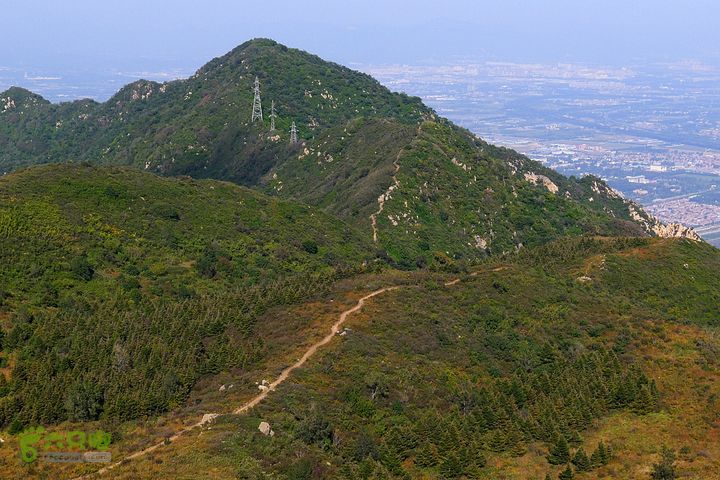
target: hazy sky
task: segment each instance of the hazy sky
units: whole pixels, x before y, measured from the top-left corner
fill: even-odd
[[[178,0],[170,1],[130,0],[5,0],[0,38],[0,66],[30,66],[54,68],[83,67],[152,68],[194,68],[252,37],[269,37],[343,63],[370,63],[439,61],[454,56],[529,61],[564,61],[623,64],[638,60],[663,60],[696,59],[720,63],[720,1],[716,0],[400,0],[260,0],[253,2],[242,0]]]

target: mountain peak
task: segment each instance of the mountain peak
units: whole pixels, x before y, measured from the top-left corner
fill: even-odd
[[[363,230],[392,259],[406,266],[458,259],[472,259],[543,243],[563,235],[658,235],[651,218],[639,208],[629,204],[597,178],[569,179],[511,150],[494,147],[438,116],[418,98],[392,92],[368,75],[263,37],[245,42],[223,56],[211,60],[190,78],[162,84],[141,79],[126,86],[105,104],[87,105],[80,111],[76,105],[36,107],[34,122],[0,121],[0,128],[10,131],[0,162],[0,170],[35,163],[63,162],[72,159],[135,166],[150,172],[228,180],[322,208]],[[259,78],[264,119],[252,119],[254,78]],[[6,104],[13,108],[19,103],[15,98],[31,98],[29,92],[17,89]],[[38,124],[53,133],[46,142],[38,142]],[[291,141],[289,130],[295,124],[299,142]],[[270,128],[270,106],[274,104],[274,131]]]
[[[0,94],[0,113],[13,110],[22,106],[37,104],[50,104],[50,102],[41,96],[21,87],[12,86]]]

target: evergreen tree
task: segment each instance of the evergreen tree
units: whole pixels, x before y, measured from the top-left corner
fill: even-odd
[[[558,477],[558,480],[572,480],[574,477],[573,471],[570,465],[569,464],[565,467],[567,468],[561,472]]]
[[[552,479],[549,473],[547,473],[545,477],[545,480],[552,480]]]
[[[644,415],[655,410],[656,406],[656,402],[652,391],[650,385],[644,383],[641,387],[632,405],[632,411],[639,415]]]
[[[602,462],[599,449],[596,449],[592,454],[590,458],[590,464],[593,469],[602,465]]]
[[[603,445],[603,449],[601,451],[601,459],[602,465],[607,465],[612,457],[612,449],[610,445],[611,444],[604,445],[606,444],[601,444]]]
[[[591,465],[590,460],[587,455],[583,447],[580,447],[575,454],[573,458],[572,462],[576,467],[578,472],[583,472],[591,470]]]
[[[464,467],[461,460],[457,454],[451,451],[445,458],[440,465],[440,470],[443,475],[448,478],[456,478],[461,476],[464,471]]]
[[[514,424],[512,424],[509,429],[507,433],[506,438],[507,447],[512,454],[516,456],[521,456],[526,453],[527,450],[524,443],[523,435],[519,428]]]
[[[386,446],[381,452],[380,457],[381,462],[389,472],[395,475],[402,476],[405,472],[402,467],[402,462],[400,457],[395,451],[395,450]]]
[[[598,445],[597,449],[593,453],[590,458],[590,463],[593,468],[598,467],[603,465],[607,465],[612,455],[611,449],[609,445],[606,446],[604,442],[601,440]]]
[[[502,429],[497,429],[492,431],[489,437],[487,445],[490,450],[497,453],[502,452],[506,450],[508,446],[508,439],[506,434]]]
[[[673,480],[676,478],[675,463],[675,452],[666,446],[662,446],[661,458],[659,462],[654,464],[651,474],[651,480]]]
[[[417,438],[414,432],[409,425],[399,425],[391,428],[386,437],[386,444],[399,456],[403,459],[408,457],[410,451],[417,446]]]
[[[476,451],[473,458],[472,459],[472,463],[475,467],[480,468],[485,467],[487,463],[487,460],[485,456],[482,451],[478,450],[476,450]]]
[[[416,458],[416,462],[419,466],[424,467],[433,467],[437,465],[439,461],[439,454],[437,448],[434,444],[427,442],[420,446],[417,452]]]
[[[547,457],[548,463],[555,465],[559,465],[567,463],[570,461],[570,453],[569,449],[568,444],[564,436],[560,435],[557,441],[549,450]]]

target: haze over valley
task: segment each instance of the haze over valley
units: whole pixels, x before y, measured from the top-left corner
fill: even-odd
[[[594,67],[576,64],[522,64],[507,62],[480,62],[466,59],[443,65],[406,65],[362,66],[363,70],[374,76],[393,89],[420,96],[439,113],[466,127],[489,142],[515,149],[567,175],[596,174],[665,221],[679,222],[697,228],[708,241],[720,245],[720,68],[696,62],[686,62],[618,67]]]

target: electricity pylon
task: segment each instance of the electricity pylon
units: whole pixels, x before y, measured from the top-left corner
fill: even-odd
[[[263,121],[263,116],[261,103],[260,90],[260,86],[258,77],[256,76],[254,84],[254,99],[253,104],[252,117],[251,121],[254,122],[257,120]]]
[[[290,143],[293,144],[297,144],[298,142],[297,128],[295,123],[293,120],[290,131]]]

